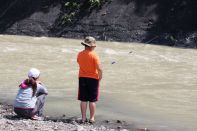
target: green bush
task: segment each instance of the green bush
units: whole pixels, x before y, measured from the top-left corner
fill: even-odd
[[[96,5],[96,7],[100,6],[101,2],[101,0],[89,0],[90,5],[93,7],[95,7]]]
[[[74,9],[79,8],[79,4],[75,2],[67,2],[63,5],[66,7],[70,9]]]
[[[75,12],[71,12],[70,14],[65,14],[62,18],[62,22],[63,26],[64,24],[68,24],[72,22],[73,17],[75,16]]]
[[[61,16],[61,21],[62,25],[64,25],[72,23],[75,19],[75,17],[77,17],[81,11],[90,11],[96,8],[97,8],[101,7],[104,3],[108,1],[109,0],[86,0],[82,2],[81,2],[77,0],[71,0],[67,1],[64,1],[63,5],[64,7],[64,13],[62,17]]]

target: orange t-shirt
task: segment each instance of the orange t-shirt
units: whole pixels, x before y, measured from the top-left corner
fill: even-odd
[[[79,65],[79,77],[86,77],[90,78],[99,79],[98,71],[96,67],[99,63],[100,65],[100,60],[97,54],[93,51],[84,50],[82,51],[78,54],[77,61]]]

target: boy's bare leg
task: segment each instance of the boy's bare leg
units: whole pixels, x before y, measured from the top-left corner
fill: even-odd
[[[89,103],[90,115],[90,119],[91,121],[95,121],[95,115],[96,107],[96,103],[95,102],[91,102]]]
[[[81,106],[81,111],[82,119],[83,123],[86,119],[86,114],[87,106],[87,102],[85,102],[81,101],[80,108]]]

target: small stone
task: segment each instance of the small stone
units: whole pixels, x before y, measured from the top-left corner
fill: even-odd
[[[26,126],[30,123],[27,121],[22,121],[22,123]]]
[[[105,11],[100,14],[103,16],[107,14],[108,13]]]
[[[77,125],[77,122],[73,120],[70,122],[70,123],[74,125]]]
[[[122,123],[121,120],[117,120],[117,123]]]
[[[109,123],[110,121],[109,120],[105,120],[105,123]]]
[[[77,131],[83,131],[84,130],[83,126],[77,126]]]
[[[102,130],[106,130],[106,126],[105,128],[102,124],[100,128]]]
[[[56,126],[52,129],[57,130],[58,130],[58,126]]]
[[[119,126],[116,128],[120,130],[120,129],[123,127]]]
[[[115,64],[117,62],[114,61],[110,64]]]
[[[8,121],[5,123],[12,125],[14,125],[13,122]]]

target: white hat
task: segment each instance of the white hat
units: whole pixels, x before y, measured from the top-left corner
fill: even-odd
[[[40,71],[39,70],[35,68],[31,68],[28,73],[28,77],[33,78],[31,77],[35,78],[38,78],[40,74]]]

